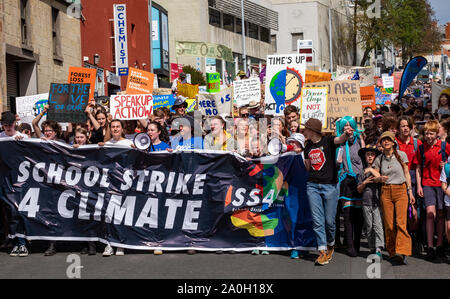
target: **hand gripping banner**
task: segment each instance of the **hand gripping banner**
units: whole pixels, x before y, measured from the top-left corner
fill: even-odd
[[[206,151],[148,153],[128,148],[87,146],[77,149],[55,142],[0,140],[0,200],[8,212],[9,238],[21,237],[31,240],[80,241],[98,241],[119,247],[143,250],[181,250],[192,249],[208,251],[223,250],[247,251],[257,248],[263,250],[316,249],[316,244],[306,192],[307,173],[300,155],[286,154],[272,164],[263,164],[259,161],[247,161],[231,153]]]

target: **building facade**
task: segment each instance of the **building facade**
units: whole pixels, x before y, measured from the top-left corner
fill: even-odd
[[[67,83],[69,66],[81,66],[80,26],[78,19],[67,14],[68,8],[74,1],[68,0],[2,0],[3,10],[3,45],[4,49],[0,49],[3,56],[0,56],[1,62],[5,67],[4,76],[1,76],[2,85],[6,83],[6,93],[3,89],[1,100],[1,109],[15,111],[15,98],[21,96],[48,93],[51,83]]]
[[[297,53],[297,40],[308,40],[312,41],[313,47],[313,62],[308,64],[308,69],[325,71],[336,70],[337,65],[352,65],[352,49],[344,46],[343,40],[347,38],[346,36],[352,26],[351,21],[352,14],[350,5],[346,1],[336,0],[272,0],[272,6],[274,10],[278,12],[280,22],[279,27],[279,31],[273,34],[271,38],[274,51],[278,54]],[[333,68],[330,67],[331,63],[330,44],[332,45]],[[360,49],[357,56],[362,56]],[[331,44],[330,41],[330,29],[331,31]],[[357,61],[361,61],[359,57]]]
[[[249,66],[258,71],[264,65],[268,55],[273,54],[270,38],[271,32],[278,30],[278,14],[271,9],[271,2],[267,0],[255,1],[244,1],[244,29],[242,23],[241,0],[158,0],[160,4],[167,9],[169,16],[169,47],[171,55],[170,62],[175,64],[190,65],[205,73],[214,70],[222,74],[222,78],[233,79],[239,70],[247,70]],[[206,43],[211,48],[225,49],[232,53],[231,59],[220,59],[199,54],[189,56],[177,50],[177,43],[204,43],[203,49],[206,49]],[[244,67],[242,29],[245,33],[245,50],[247,67]]]

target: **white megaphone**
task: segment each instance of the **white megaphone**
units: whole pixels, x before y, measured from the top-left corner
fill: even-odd
[[[281,140],[280,139],[275,137],[270,140],[268,144],[268,150],[269,154],[274,156],[279,155],[285,152],[293,151],[294,149],[294,147],[293,146],[288,144],[288,145],[283,144]]]
[[[138,150],[147,150],[151,145],[151,139],[148,135],[147,133],[140,133],[136,135],[134,139],[134,144]]]

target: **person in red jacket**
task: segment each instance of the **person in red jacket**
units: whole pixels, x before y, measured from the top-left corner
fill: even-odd
[[[436,120],[429,120],[424,127],[424,143],[416,154],[417,164],[416,172],[417,186],[417,195],[424,198],[426,209],[426,227],[428,248],[427,249],[427,260],[434,260],[437,256],[440,260],[446,257],[443,245],[443,238],[445,223],[445,218],[444,193],[441,187],[440,177],[442,169],[447,159],[450,155],[450,145],[443,143],[438,137],[440,123]],[[434,245],[435,221],[436,223],[436,231],[438,238],[435,252]]]

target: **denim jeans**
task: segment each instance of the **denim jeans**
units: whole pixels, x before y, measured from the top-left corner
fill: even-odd
[[[336,224],[335,219],[337,210],[338,198],[338,189],[337,185],[331,184],[320,184],[308,182],[307,185],[307,193],[313,221],[313,229],[317,240],[318,250],[326,250],[328,245],[333,246],[335,242]]]

